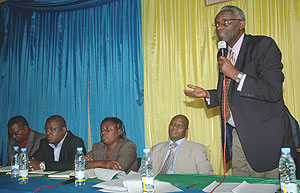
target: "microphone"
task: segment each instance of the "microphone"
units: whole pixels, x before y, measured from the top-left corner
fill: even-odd
[[[75,182],[75,177],[72,177],[72,178],[59,184],[59,185],[63,185],[68,184]]]
[[[223,56],[225,56],[226,44],[226,42],[224,41],[219,41],[218,43],[218,47],[220,51],[220,55]]]

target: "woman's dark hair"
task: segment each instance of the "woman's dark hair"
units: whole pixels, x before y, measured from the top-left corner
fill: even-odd
[[[106,117],[101,123],[100,128],[102,124],[106,121],[110,121],[114,122],[117,128],[118,129],[122,131],[122,132],[119,137],[120,138],[126,138],[126,134],[125,127],[124,123],[118,118],[116,117]]]

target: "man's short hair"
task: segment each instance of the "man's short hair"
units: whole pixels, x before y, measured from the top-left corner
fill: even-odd
[[[62,116],[58,115],[54,115],[50,117],[46,120],[46,122],[53,121],[57,122],[60,129],[61,128],[66,127],[66,123],[64,118]]]
[[[229,5],[225,5],[227,6],[222,7],[219,12],[220,14],[220,12],[230,10],[228,11],[233,11],[234,15],[238,18],[236,19],[246,20],[244,13],[241,9],[235,6]]]
[[[181,117],[185,119],[186,121],[187,126],[186,124],[187,129],[189,125],[189,120],[188,119],[185,115],[181,114],[179,114],[175,116],[172,118],[172,120],[176,117]]]
[[[11,118],[10,119],[8,122],[8,126],[7,124],[8,128],[9,128],[14,125],[16,124],[22,127],[24,126],[28,126],[28,123],[26,119],[25,118],[25,117],[18,115],[19,116],[14,116]]]

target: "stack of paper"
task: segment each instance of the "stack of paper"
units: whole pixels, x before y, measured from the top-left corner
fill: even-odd
[[[71,176],[74,176],[74,171],[70,170],[67,171],[61,172],[60,172],[48,175],[48,178],[54,178],[65,179],[69,179]],[[73,175],[72,174],[73,172]]]
[[[10,172],[11,170],[11,166],[4,166],[0,167],[0,172]]]
[[[279,185],[273,184],[250,184],[244,181],[245,182],[239,183],[222,183],[219,187],[215,189],[214,193],[273,193],[277,191],[280,187]],[[205,188],[202,190],[205,192],[210,192],[220,183],[218,183],[215,181],[213,182]]]
[[[102,188],[98,191],[105,192],[112,192],[119,193],[123,192],[134,193],[138,193],[142,192],[142,187],[141,174],[134,172],[131,171],[125,178],[126,179],[117,179],[104,182],[102,182],[93,186],[97,188]],[[155,193],[156,192],[161,192],[159,193],[170,192],[183,192],[183,191],[167,182],[163,182],[156,180],[154,180]]]
[[[126,175],[126,173],[125,172],[120,170],[116,170],[100,168],[97,168],[93,169],[93,170],[98,179],[106,181],[110,180],[114,177],[118,177],[120,179],[124,179]],[[92,171],[90,171],[91,173],[92,176]]]

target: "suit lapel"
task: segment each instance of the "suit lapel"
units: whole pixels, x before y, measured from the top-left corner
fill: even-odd
[[[63,159],[61,158],[65,158],[62,160],[64,160],[66,160],[65,156],[66,158],[68,153],[67,151],[67,147],[66,143],[67,145],[72,134],[71,131],[67,131],[67,135],[63,142],[60,153],[59,158],[59,160],[61,160]]]
[[[248,49],[248,45],[247,47],[248,44],[249,36],[245,34],[244,37],[244,39],[241,46],[238,57],[236,61],[235,67],[239,70],[242,71],[244,67],[243,67],[245,63],[246,53]]]
[[[160,150],[159,155],[161,155],[159,159],[158,157],[159,161],[159,165],[158,163],[159,168],[158,169],[158,173],[159,173],[162,167],[163,162],[166,155],[168,149],[169,141],[167,142],[165,142]]]
[[[247,45],[248,37],[245,33],[244,37],[237,59],[235,64],[235,68],[239,70],[240,71],[242,71],[243,67],[245,63],[244,60],[245,60],[245,56],[247,49]],[[231,98],[233,90],[234,89],[233,86],[234,85],[235,81],[233,80],[232,79],[229,86],[228,95],[228,101],[230,105],[231,103]],[[238,84],[237,82],[235,85],[236,85],[235,89],[237,88]],[[222,84],[223,82],[224,76],[222,76]],[[223,86],[222,87],[223,89]]]
[[[185,150],[187,148],[185,148],[187,141],[187,140],[185,137],[181,144],[178,151],[176,158],[176,161],[174,167],[174,172],[175,174],[180,164],[181,163],[185,163],[185,160],[184,159],[186,158],[184,149]]]
[[[31,154],[34,141],[34,137],[35,137],[33,130],[31,130],[30,135],[27,142],[26,147],[27,153],[28,151],[28,155],[30,158]]]

